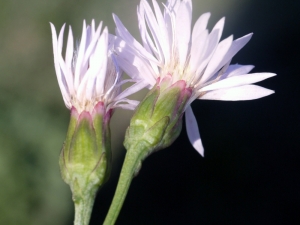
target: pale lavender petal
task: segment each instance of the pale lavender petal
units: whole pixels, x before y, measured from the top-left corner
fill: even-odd
[[[138,43],[128,31],[118,17],[114,14],[113,13],[113,18],[114,20],[119,34],[124,40],[125,41],[135,49],[143,55],[149,59],[153,61],[157,61],[150,53],[146,51],[140,43]]]
[[[66,51],[65,62],[66,60],[66,65],[71,71],[72,67],[72,62],[74,51],[73,35],[72,30],[70,25],[69,27],[69,31],[67,43]]]
[[[74,84],[76,90],[77,89],[80,83],[82,76],[82,61],[84,57],[85,48],[86,44],[86,24],[84,20],[83,24],[83,28],[82,35],[79,48],[77,57],[76,61],[75,74],[75,80]]]
[[[101,21],[98,27],[93,36],[93,37],[89,43],[85,52],[84,58],[82,64],[82,65],[86,65],[88,62],[92,53],[95,51],[95,47],[98,41],[98,39],[100,36],[102,25],[102,21]]]
[[[232,43],[233,37],[232,35],[230,36],[219,43],[216,49],[216,50],[210,60],[204,74],[203,75],[201,79],[202,84],[203,83],[207,81],[212,76],[216,73],[219,68],[220,70],[219,66],[222,61],[224,57],[227,53]]]
[[[191,143],[196,150],[203,156],[204,156],[204,150],[200,136],[200,135],[196,119],[193,112],[191,108],[191,106],[190,106],[186,108],[185,116],[186,126],[188,137]]]
[[[169,42],[168,43],[170,51],[171,55],[172,53],[172,48],[174,40],[174,36],[175,30],[173,23],[174,25],[174,17],[167,6],[162,3],[165,9],[164,12],[164,18],[166,30],[168,37]]]
[[[184,66],[186,61],[188,49],[189,49],[189,45],[191,32],[191,28],[192,10],[191,1],[189,0],[184,0],[186,1],[181,1],[181,3],[176,16],[176,28],[177,46],[179,57],[179,62],[182,67]]]
[[[131,100],[124,98],[126,99],[124,99],[114,102],[115,103],[111,105],[110,108],[116,108],[116,107],[124,109],[134,110],[139,103],[140,102],[135,100]],[[128,104],[123,104],[126,103]]]
[[[153,4],[157,21],[159,26],[161,35],[161,39],[160,41],[164,55],[165,64],[168,64],[170,61],[170,52],[171,54],[169,42],[168,33],[164,19],[160,9],[156,1],[157,0],[152,0]]]
[[[245,65],[233,64],[235,65],[230,65],[226,71],[224,75],[224,77],[238,76],[239,75],[247,74],[255,67],[252,65]]]
[[[125,98],[131,95],[132,94],[133,94],[144,88],[148,85],[148,83],[144,81],[140,81],[138,82],[137,82],[131,86],[126,89],[121,93],[119,95],[115,97],[115,100],[120,100]]]
[[[212,32],[214,31],[218,31],[218,43],[220,39],[222,34],[225,22],[225,17],[224,17],[222,18],[217,22],[212,30]]]
[[[201,60],[201,62],[197,69],[196,74],[198,76],[201,74],[206,67],[214,52],[218,44],[218,40],[219,32],[218,30],[213,30],[209,35],[204,48],[203,51],[204,52],[203,56]]]
[[[64,24],[61,29],[57,40],[57,50],[58,54],[59,54],[61,55],[63,43],[63,38],[65,26],[65,24]]]
[[[211,91],[210,91],[198,99],[205,100],[215,100],[230,101],[251,100],[261,98],[269,95],[274,93],[274,91],[255,85],[242,85],[244,86],[240,86],[231,88],[222,89]]]
[[[99,64],[101,61],[101,65],[102,63],[98,76],[97,74],[96,87],[96,91],[97,95],[99,95],[103,94],[105,78],[106,76],[107,58],[108,37],[108,31],[106,26],[102,33],[96,47],[95,54],[97,54],[97,58],[99,58]]]
[[[242,48],[248,43],[252,36],[252,33],[249,34],[244,36],[240,38],[233,41],[232,44],[227,52],[223,57],[221,61],[218,65],[213,72],[214,73],[215,73],[221,68],[228,62],[231,61],[232,57]]]
[[[149,84],[154,85],[156,81],[156,74],[158,74],[159,73],[155,71],[155,67],[152,67],[148,60],[143,58],[136,55],[134,50],[128,46],[125,42],[117,38],[115,42],[116,47],[115,52],[116,50],[116,59],[119,65],[128,75],[134,79],[138,79],[137,78],[141,79],[146,80]],[[157,67],[156,70],[158,70]]]
[[[153,53],[158,57],[156,48],[155,47],[150,37],[149,36],[146,25],[145,18],[145,11],[144,7],[139,7],[138,5],[137,10],[138,22],[140,33],[144,48],[151,54],[152,53]]]
[[[222,34],[225,21],[225,19],[224,17],[220,19],[214,27],[208,37],[208,44],[207,42],[206,47],[203,51],[206,53],[203,56],[203,58],[196,72],[196,76],[200,78],[199,75],[201,75],[209,62],[215,51],[217,47]]]
[[[71,108],[70,100],[70,96],[69,96],[65,85],[63,81],[64,77],[64,76],[62,73],[59,63],[59,58],[63,56],[61,56],[61,49],[59,54],[58,52],[58,41],[56,31],[54,26],[51,22],[50,24],[52,33],[53,50],[54,58],[54,62],[56,74],[58,82],[63,98],[65,104],[67,108]],[[63,29],[65,25],[63,25],[62,31]]]
[[[209,31],[205,30],[204,31],[194,38],[192,43],[191,50],[190,63],[189,61],[190,68],[192,72],[196,72],[197,69],[202,59],[202,57],[204,53],[203,49],[205,48],[205,44],[207,44],[208,32]]]
[[[145,11],[145,16],[148,26],[148,27],[151,32],[153,39],[155,43],[159,58],[159,61],[162,62],[164,61],[163,46],[161,45],[165,44],[162,36],[161,35],[160,28],[150,6],[147,1],[143,0],[141,2],[141,7],[144,7]]]
[[[192,41],[194,44],[195,38],[197,38],[205,29],[206,31],[207,24],[210,17],[210,13],[205,13],[201,15],[196,22],[193,29],[192,36]]]
[[[220,89],[234,87],[249,84],[255,83],[274,76],[277,74],[271,73],[254,73],[252,74],[245,74],[247,75],[229,77],[229,78],[219,81],[210,85],[204,87],[199,91],[208,91]]]

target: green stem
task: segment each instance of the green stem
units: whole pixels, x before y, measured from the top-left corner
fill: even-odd
[[[87,197],[74,200],[75,208],[75,214],[74,225],[88,225],[89,223],[93,207],[94,200],[94,196],[88,195]]]
[[[103,224],[104,225],[114,225],[121,209],[129,188],[133,177],[135,173],[136,173],[140,166],[141,161],[139,152],[137,151],[132,151],[128,150],[126,155],[124,161],[120,175],[116,191],[114,197],[107,215]]]

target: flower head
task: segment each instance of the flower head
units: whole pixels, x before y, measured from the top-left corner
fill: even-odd
[[[51,24],[53,47],[55,69],[59,85],[66,107],[70,109],[73,107],[80,113],[84,111],[91,113],[99,101],[104,103],[107,112],[112,109],[118,107],[129,109],[134,109],[139,102],[125,98],[136,91],[133,87],[121,92],[121,85],[132,80],[122,80],[122,70],[119,69],[111,52],[114,47],[109,35],[106,26],[101,34],[102,21],[96,29],[94,19],[90,26],[86,26],[85,20],[83,23],[83,29],[81,39],[75,50],[72,30],[70,26],[66,48],[65,59],[62,55],[64,26],[61,28],[58,38],[54,25]]]
[[[207,25],[211,13],[206,13],[200,16],[193,28],[191,28],[192,12],[192,4],[191,0],[168,0],[164,7],[164,11],[162,12],[156,0],[152,0],[153,6],[153,11],[147,0],[142,0],[137,11],[138,15],[140,32],[143,45],[137,42],[130,34],[116,15],[113,16],[117,27],[116,32],[118,37],[116,43],[118,46],[116,56],[118,62],[125,72],[135,79],[140,79],[147,82],[149,89],[163,81],[165,77],[172,77],[170,86],[179,81],[184,81],[186,86],[192,90],[191,97],[186,101],[181,113],[187,112],[185,116],[188,136],[195,149],[203,155],[203,148],[196,120],[190,105],[196,99],[227,100],[247,100],[260,98],[274,93],[274,91],[258,86],[251,84],[276,75],[272,73],[256,73],[248,74],[255,66],[247,65],[230,65],[231,59],[240,49],[244,47],[253,35],[249,34],[234,40],[232,35],[225,39],[220,41],[225,19],[220,19],[209,33]]]

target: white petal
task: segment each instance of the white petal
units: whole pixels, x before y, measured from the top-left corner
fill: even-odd
[[[242,48],[248,43],[252,36],[252,33],[249,34],[244,36],[240,38],[233,41],[229,49],[226,53],[221,59],[221,60],[217,66],[216,66],[214,71],[211,73],[213,74],[217,72],[220,69],[227,63],[231,61],[232,57]]]
[[[186,108],[185,116],[186,126],[188,137],[191,143],[196,150],[203,156],[204,156],[204,150],[200,136],[198,127],[196,119],[193,112],[191,108],[191,106],[190,106]]]
[[[196,75],[197,77],[202,74],[203,70],[205,69],[217,47],[222,34],[223,29],[225,21],[225,19],[224,17],[220,19],[214,27],[210,34],[209,33],[207,44],[206,43],[206,48],[202,50],[205,52],[205,53],[202,58],[201,62],[196,72]]]
[[[274,93],[274,91],[255,85],[244,85],[242,86],[224,89],[214,90],[216,91],[211,91],[199,98],[202,100],[217,100],[230,101],[251,100],[261,98],[269,95]]]
[[[97,45],[95,52],[99,58],[99,60],[102,65],[98,75],[97,76],[96,87],[96,91],[97,95],[99,95],[103,94],[104,89],[104,85],[106,74],[107,60],[107,56],[108,38],[108,31],[106,26],[102,33],[98,42]]]
[[[109,107],[114,108],[119,107],[125,109],[134,110],[139,103],[140,102],[135,100],[131,100],[124,98],[126,99],[124,99],[114,102],[114,104]],[[126,103],[128,104],[123,104]]]
[[[54,26],[51,22],[50,24],[52,33],[53,50],[54,58],[54,62],[56,74],[58,82],[63,98],[65,104],[67,108],[71,108],[70,97],[68,94],[67,89],[63,81],[64,79],[64,75],[63,75],[60,67],[59,62],[60,57],[62,57],[61,54],[62,43],[59,44],[58,42],[56,31]],[[63,36],[63,32],[65,25],[63,25],[63,26],[60,33],[61,41],[59,42],[62,42]],[[59,50],[58,51],[58,46],[61,49]]]
[[[218,31],[218,43],[220,39],[222,34],[225,22],[225,17],[224,17],[222,18],[217,22],[212,30],[212,32],[214,31]]]
[[[61,29],[58,37],[57,44],[57,50],[58,54],[61,54],[62,50],[63,42],[63,38],[65,26],[65,24],[64,24]]]
[[[233,42],[229,50],[224,58],[223,63],[223,65],[222,64],[219,66],[222,66],[234,56],[235,54],[249,42],[253,34],[254,33],[251,33],[244,36],[233,41]]]
[[[119,100],[123,99],[130,95],[135,93],[144,88],[148,85],[148,83],[143,81],[139,81],[141,82],[137,82],[131,86],[126,89],[121,93],[117,96],[115,98],[116,101]]]
[[[151,54],[144,49],[140,43],[138,43],[128,31],[118,17],[114,14],[113,13],[113,18],[115,22],[118,32],[122,39],[123,39],[130,45],[139,52],[143,55],[149,59],[153,61],[157,61]]]
[[[163,4],[164,8],[165,8],[164,13],[164,18],[166,30],[168,37],[168,43],[170,51],[170,54],[172,54],[172,49],[174,37],[174,28],[173,21],[174,21],[171,14],[172,14],[167,6]]]
[[[194,43],[195,38],[197,38],[197,36],[201,34],[205,29],[206,31],[207,24],[210,17],[210,13],[205,13],[201,15],[196,22],[193,29],[192,36],[192,42]]]
[[[233,37],[232,35],[230,36],[219,43],[214,53],[209,62],[206,70],[201,79],[202,84],[203,83],[207,81],[212,76],[216,73],[220,66],[219,66],[223,60],[224,57],[228,51],[232,43]]]
[[[82,61],[83,59],[86,46],[86,24],[84,20],[83,24],[83,28],[82,35],[80,42],[80,44],[77,57],[75,71],[75,80],[74,84],[76,90],[77,89],[80,83],[82,76]]]
[[[159,58],[159,61],[163,62],[164,61],[163,46],[164,45],[165,45],[163,38],[160,31],[160,28],[154,15],[150,6],[147,1],[143,0],[141,2],[141,7],[144,7],[145,11],[145,16],[149,29],[151,32],[153,39],[155,43]]]
[[[61,82],[61,72],[58,59],[57,44],[58,46],[57,41],[57,35],[54,25],[51,23],[50,23],[52,35],[53,52],[54,56],[54,63],[57,77],[58,81],[59,82]],[[59,83],[59,87],[61,84]]]
[[[90,58],[91,54],[95,51],[95,47],[97,42],[100,35],[101,30],[102,26],[102,21],[101,21],[97,29],[93,35],[91,36],[93,36],[88,44],[87,48],[85,52],[84,58],[82,64],[82,65],[86,65]]]
[[[176,16],[176,35],[177,47],[179,55],[179,61],[182,68],[185,64],[189,47],[190,38],[191,32],[191,28],[192,10],[191,1],[185,0],[187,1],[181,1],[181,3]]]
[[[191,48],[191,56],[189,64],[190,64],[190,68],[192,72],[196,71],[200,63],[204,53],[203,49],[205,48],[205,44],[207,44],[208,32],[209,31],[205,30],[204,31],[197,36],[198,37],[193,38],[193,40]]]
[[[203,50],[204,53],[200,62],[201,62],[197,69],[196,74],[198,76],[201,74],[206,67],[214,52],[218,44],[218,40],[219,32],[218,30],[213,30],[209,35],[207,39],[204,47]]]
[[[165,22],[163,16],[159,7],[156,1],[157,0],[152,0],[153,4],[159,28],[160,28],[161,38],[160,42],[162,47],[163,52],[164,54],[165,64],[168,64],[170,60],[170,52],[171,54],[170,47],[171,47],[169,43],[168,32],[166,28]]]
[[[254,73],[252,74],[248,74],[240,76],[236,76],[230,77],[212,84],[204,87],[199,91],[207,91],[219,89],[228,88],[238,86],[255,83],[274,76],[277,74],[271,73]]]
[[[66,60],[66,65],[71,71],[72,67],[72,61],[74,52],[73,48],[74,48],[73,40],[73,36],[71,26],[69,26],[69,31],[67,43],[66,51],[65,62]]]
[[[153,67],[150,65],[149,60],[139,56],[135,54],[135,51],[131,48],[123,41],[119,38],[117,38],[114,44],[118,47],[115,49],[116,53],[116,59],[119,65],[131,78],[136,79],[142,79],[148,82],[149,84],[154,85],[156,82],[156,74],[158,74],[158,72],[156,73],[157,68]]]
[[[255,67],[252,65],[242,65],[236,64],[234,65],[230,65],[226,71],[224,75],[226,77],[236,76],[246,74],[247,74]]]
[[[137,10],[138,21],[140,33],[144,48],[151,54],[152,52],[155,54],[157,54],[157,52],[153,52],[153,51],[155,48],[155,47],[151,39],[151,38],[147,37],[149,36],[146,25],[145,20],[145,11],[144,7],[139,7],[138,5]]]

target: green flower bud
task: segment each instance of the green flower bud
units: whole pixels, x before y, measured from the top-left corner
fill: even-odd
[[[181,80],[173,84],[172,83],[172,76],[167,76],[162,80],[158,80],[156,84],[139,105],[131,120],[130,125],[127,130],[124,144],[127,150],[132,149],[140,149],[143,159],[149,154],[156,150],[162,149],[167,147],[173,143],[180,133],[182,126],[182,116],[184,112],[185,106],[192,93],[191,88],[187,87],[185,81]]]
[[[105,108],[103,103],[99,102],[95,107],[92,113],[84,111],[79,114],[74,107],[71,110],[71,118],[66,139],[62,149],[59,162],[62,176],[65,182],[70,185],[72,192],[76,211],[76,203],[80,208],[83,204],[85,209],[90,208],[91,211],[95,195],[99,187],[107,180],[110,173],[111,161],[110,138],[110,134],[109,123],[112,111],[105,113]],[[88,213],[84,212],[83,217],[90,217],[90,212]]]

